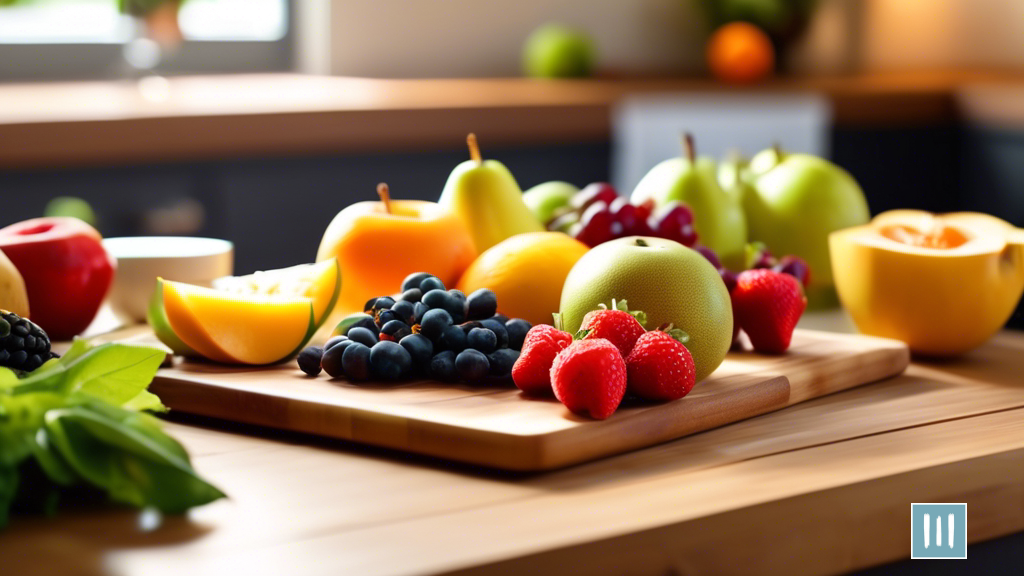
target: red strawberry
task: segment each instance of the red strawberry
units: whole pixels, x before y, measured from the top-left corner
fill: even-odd
[[[756,351],[766,353],[782,353],[789,347],[792,333],[807,304],[800,282],[791,275],[773,271],[769,269],[756,269],[743,272],[739,275],[736,287],[732,294],[736,318],[735,320],[747,335]]]
[[[589,339],[602,338],[610,341],[618,348],[623,358],[628,356],[638,338],[645,333],[645,329],[635,316],[629,312],[616,309],[602,309],[589,312],[585,315],[580,329],[589,331],[582,339]]]
[[[552,394],[550,375],[550,370],[555,358],[558,353],[572,342],[572,336],[567,332],[560,331],[549,325],[536,325],[527,332],[519,357],[514,364],[512,370],[512,376],[515,383],[520,389],[529,394],[537,395]]]
[[[690,392],[695,384],[695,369],[692,356],[684,344],[669,334],[661,331],[647,332],[638,339],[631,353],[626,359],[629,391],[637,396],[650,400],[668,401],[681,398]]]
[[[626,365],[617,347],[606,339],[597,338],[577,341],[558,353],[551,368],[551,381],[555,396],[572,412],[580,414],[587,414],[596,419],[605,419],[612,415],[619,405],[626,391]]]

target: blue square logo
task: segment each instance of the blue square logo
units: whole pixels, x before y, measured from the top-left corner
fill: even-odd
[[[966,546],[966,503],[912,503],[911,523],[912,541],[911,559],[967,559]]]

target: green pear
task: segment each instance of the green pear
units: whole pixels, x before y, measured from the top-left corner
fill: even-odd
[[[736,150],[732,150],[719,165],[718,174],[718,180],[721,187],[731,196],[742,205],[747,195],[755,192],[747,177],[749,161]],[[747,223],[749,238],[749,219]]]
[[[698,236],[698,242],[716,252],[725,267],[735,270],[742,270],[747,234],[745,216],[739,201],[724,190],[719,184],[714,161],[708,158],[696,158],[691,135],[686,134],[684,138],[684,155],[663,161],[650,170],[638,184],[631,195],[631,202],[638,205],[652,198],[659,207],[673,200],[687,204],[694,213],[694,226]]]
[[[747,217],[751,241],[763,241],[775,256],[792,254],[803,258],[810,267],[811,275],[808,291],[809,305],[818,308],[835,303],[832,271],[829,254],[828,237],[832,231],[868,223],[870,216],[868,206],[861,188],[849,173],[829,161],[812,155],[786,153],[776,147],[761,152],[751,159],[746,177],[753,187],[753,193],[745,194],[743,204]]]
[[[537,221],[530,209],[524,204],[520,188],[510,171],[501,163],[495,160],[483,160],[480,154],[475,135],[470,133],[467,138],[471,159],[460,164],[453,170],[448,179],[438,202],[443,208],[456,215],[465,223],[472,237],[478,254],[509,237],[522,233],[544,231],[543,225]]]
[[[579,190],[575,185],[561,181],[551,181],[536,185],[523,193],[522,200],[533,213],[538,222],[545,224],[552,220],[556,211],[568,205],[571,199]]]

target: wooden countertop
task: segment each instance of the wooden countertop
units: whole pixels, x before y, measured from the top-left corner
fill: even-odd
[[[423,149],[458,148],[468,130],[479,132],[488,144],[530,144],[608,140],[610,129],[610,107],[627,95],[668,92],[818,92],[830,98],[837,123],[863,125],[901,125],[952,121],[960,112],[956,92],[964,86],[1024,86],[1024,74],[977,71],[938,71],[930,72],[829,77],[783,78],[749,88],[730,87],[707,79],[604,79],[556,81],[521,79],[392,80],[279,74],[154,78],[139,81],[29,84],[0,84],[0,169],[120,164],[248,156]]]
[[[120,509],[64,511],[58,519],[16,517],[0,539],[0,557],[11,574],[291,574],[554,574],[836,573],[910,557],[910,502],[967,502],[969,511],[967,537],[970,544],[1024,529],[1024,420],[1024,389],[1019,376],[1024,363],[1024,333],[1006,332],[957,362],[913,364],[903,376],[804,403],[781,411],[644,450],[544,475],[509,475],[310,437],[184,418],[168,427],[191,450],[197,468],[232,497],[194,511],[187,517],[168,518],[155,532],[140,532],[137,513]],[[838,327],[840,319],[812,314],[804,325]]]

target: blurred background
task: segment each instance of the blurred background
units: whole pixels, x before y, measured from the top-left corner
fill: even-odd
[[[901,206],[935,211],[982,210],[1024,226],[1024,2],[1011,0],[491,0],[0,0],[0,226],[43,214],[52,198],[66,195],[87,201],[104,236],[168,234],[216,236],[235,242],[237,274],[313,260],[323,230],[337,211],[355,201],[375,198],[374,184],[386,180],[397,197],[436,199],[452,167],[465,158],[464,134],[476,131],[485,154],[509,166],[523,189],[547,180],[611,181],[626,195],[651,165],[678,152],[678,133],[685,128],[695,132],[699,152],[720,157],[734,150],[748,156],[773,143],[829,157],[852,173],[862,186],[874,213]],[[541,29],[556,54],[529,54],[528,37],[547,23],[566,27]]]

